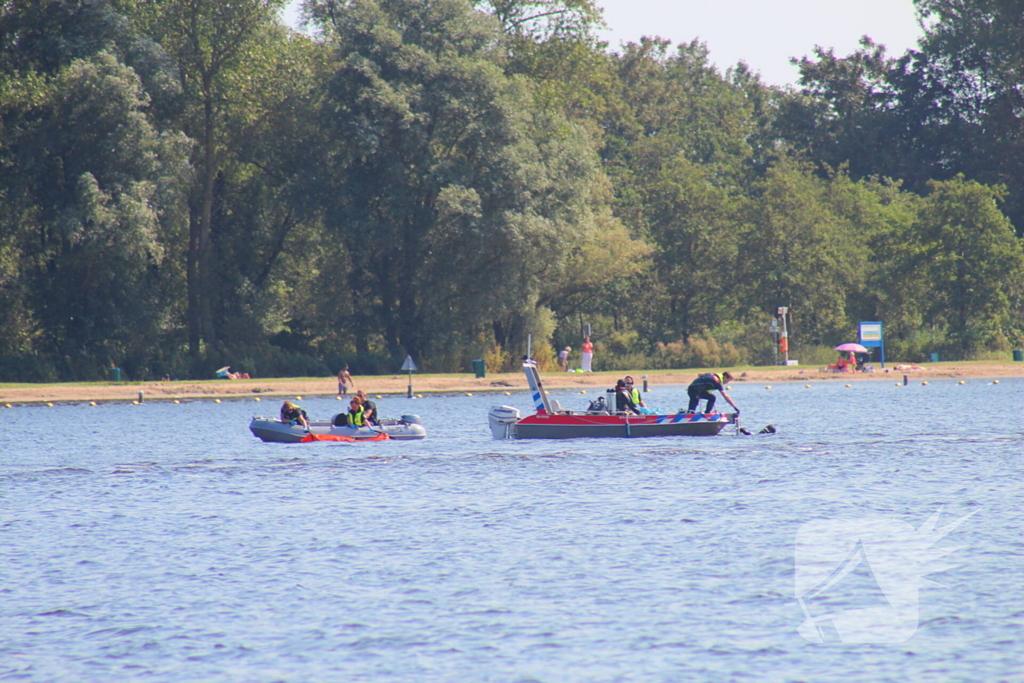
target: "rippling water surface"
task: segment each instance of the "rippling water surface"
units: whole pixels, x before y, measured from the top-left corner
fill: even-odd
[[[21,407],[0,412],[0,680],[49,681],[496,681],[1024,681],[1023,380],[898,386],[882,382],[733,386],[748,427],[778,426],[775,436],[507,442],[492,440],[485,423],[488,406],[504,402],[529,411],[527,394],[382,398],[382,414],[418,413],[429,431],[424,442],[263,444],[247,432],[252,414],[275,414],[278,403],[246,401]],[[920,527],[940,508],[939,526],[975,512],[937,545],[961,548],[943,563],[956,566],[931,577],[946,586],[921,588],[917,632],[906,643],[810,643],[796,631],[805,617],[794,591],[796,534],[811,520],[887,517]],[[670,411],[686,404],[683,387],[657,387],[647,402]],[[853,584],[835,586],[831,609],[854,607],[865,591]],[[343,403],[324,397],[302,402],[311,415],[324,419]],[[583,407],[590,396],[553,391],[564,407]]]

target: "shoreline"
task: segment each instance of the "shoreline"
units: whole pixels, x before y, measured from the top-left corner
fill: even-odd
[[[0,384],[0,407],[63,403],[140,402],[153,401],[278,398],[293,397],[336,397],[337,382],[334,377],[322,378],[288,378],[233,380],[69,383],[41,384]],[[909,381],[950,379],[967,380],[1024,377],[1024,363],[972,361],[928,364],[901,371],[899,363],[871,373],[825,373],[816,367],[762,367],[734,370],[733,387],[748,383],[824,382],[901,381],[906,374]],[[547,372],[540,375],[547,390],[606,388],[613,386],[616,379],[631,374],[641,387],[645,376],[650,386],[685,385],[705,369],[580,373]],[[412,375],[413,394],[453,393],[498,393],[528,390],[522,372],[489,374],[485,379],[468,375]],[[407,374],[386,376],[355,376],[354,387],[373,395],[406,395],[409,380]]]

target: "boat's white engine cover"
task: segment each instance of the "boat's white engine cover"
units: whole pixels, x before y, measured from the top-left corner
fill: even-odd
[[[497,439],[510,438],[512,426],[520,419],[520,411],[514,407],[501,405],[499,406],[492,406],[488,414],[489,425],[492,432],[492,436]]]

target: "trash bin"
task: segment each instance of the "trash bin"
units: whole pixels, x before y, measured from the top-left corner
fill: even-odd
[[[485,360],[472,360],[473,369],[476,378],[486,378]]]
[[[930,353],[930,362],[935,363],[939,362],[939,354],[937,353]]]
[[[1019,362],[1024,360],[1024,350],[1018,349],[1013,350],[1013,360]]]
[[[117,367],[114,367],[109,369],[110,377],[110,381],[115,382],[121,382],[121,369]]]

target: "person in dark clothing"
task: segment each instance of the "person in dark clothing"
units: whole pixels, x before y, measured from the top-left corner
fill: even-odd
[[[285,400],[280,411],[280,418],[282,422],[301,425],[304,429],[309,430],[309,426],[306,412],[297,405]]]
[[[635,405],[639,408],[646,408],[646,404],[643,402],[640,390],[635,387],[633,378],[629,375],[624,378],[626,389]]]
[[[379,420],[377,412],[377,407],[374,401],[370,400],[364,390],[358,390],[356,395],[362,400],[362,405],[364,413],[363,418],[367,425],[379,425]]]
[[[624,380],[618,380],[615,388],[616,404],[616,408],[617,412],[626,412],[634,414],[641,414],[638,408],[631,397]]]
[[[737,406],[724,390],[724,384],[732,380],[732,375],[726,372],[721,375],[714,373],[707,373],[699,375],[689,386],[687,390],[689,397],[688,413],[695,413],[701,400],[706,400],[705,413],[712,413],[717,398],[710,392],[715,391],[720,392],[723,398],[733,407],[738,415],[739,411]]]

